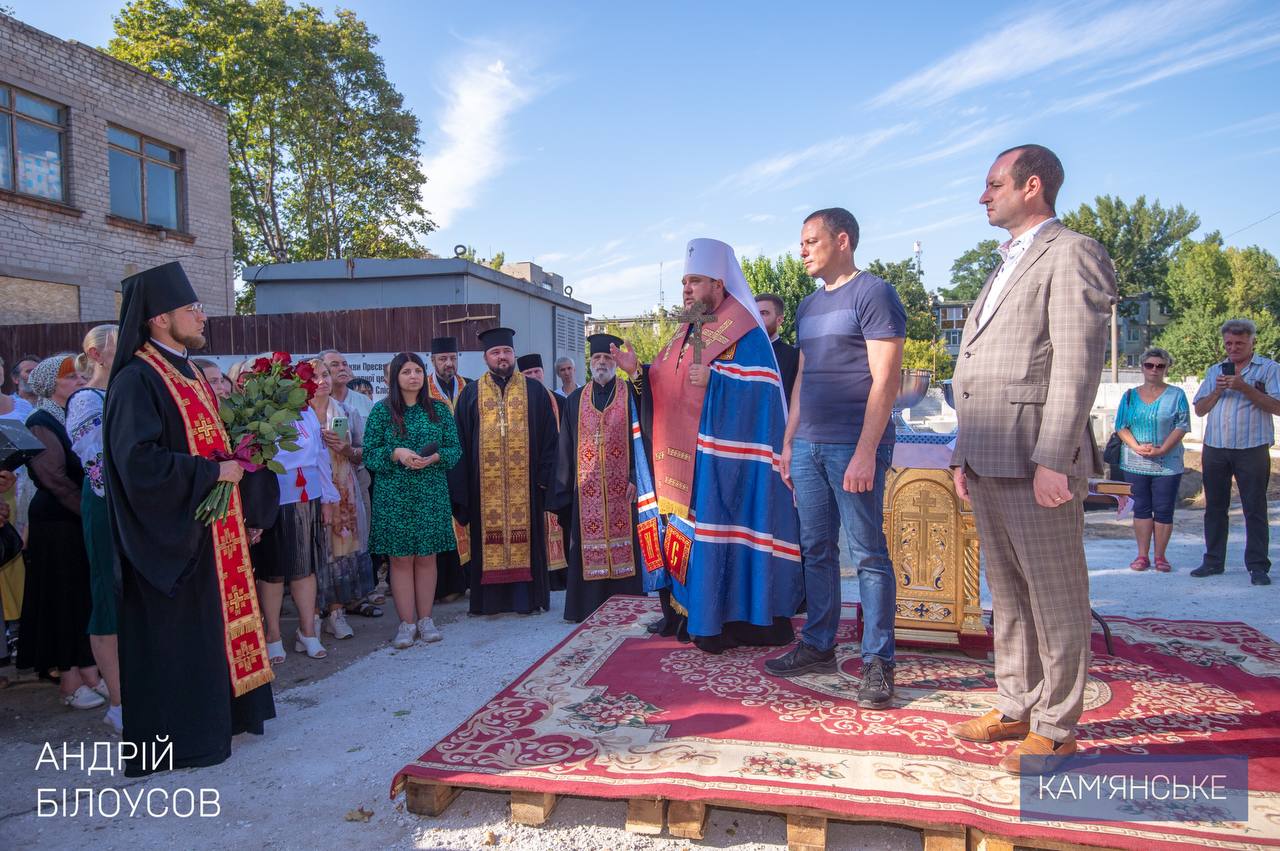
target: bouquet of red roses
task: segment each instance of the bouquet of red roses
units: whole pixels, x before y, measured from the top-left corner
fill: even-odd
[[[283,466],[273,459],[279,450],[297,451],[297,429],[295,425],[317,388],[312,364],[305,362],[293,365],[287,352],[274,352],[270,358],[262,357],[255,360],[250,369],[241,374],[238,388],[218,408],[234,451],[214,453],[213,461],[235,460],[249,473],[265,467],[278,474],[284,472]],[[196,509],[196,518],[209,525],[227,515],[233,483],[219,482]]]

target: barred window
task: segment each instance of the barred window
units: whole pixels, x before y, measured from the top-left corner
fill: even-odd
[[[111,212],[116,216],[175,230],[181,230],[182,159],[180,150],[126,129],[111,126],[107,129]]]
[[[61,202],[66,200],[64,153],[67,108],[0,82],[0,189]]]

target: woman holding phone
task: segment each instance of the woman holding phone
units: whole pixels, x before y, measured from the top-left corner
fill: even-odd
[[[415,352],[398,353],[389,366],[389,396],[374,405],[364,432],[364,463],[379,478],[374,493],[369,551],[390,557],[390,582],[400,622],[393,646],[407,649],[417,636],[427,643],[443,638],[431,619],[436,581],[436,554],[456,547],[446,472],[460,460],[461,452],[455,423],[448,406],[425,395],[425,364]]]

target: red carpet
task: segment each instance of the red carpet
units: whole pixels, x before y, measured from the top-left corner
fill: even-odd
[[[742,648],[711,657],[686,644],[645,634],[644,625],[657,611],[657,600],[629,597],[614,599],[456,730],[396,775],[392,794],[399,794],[406,776],[473,787],[613,798],[652,796],[683,800],[743,800],[757,806],[805,806],[865,819],[965,825],[1008,837],[1038,837],[1130,849],[1280,847],[1280,645],[1246,625],[1109,617],[1116,656],[1106,656],[1100,633],[1094,632],[1094,658],[1079,738],[1082,749],[1132,755],[1249,755],[1250,801],[1248,823],[1116,823],[1022,822],[1018,816],[1019,782],[995,767],[1012,743],[989,745],[960,742],[947,734],[947,724],[985,712],[995,699],[991,663],[948,653],[900,651],[897,662],[897,701],[888,711],[860,710],[853,701],[860,661],[852,646],[852,620],[841,623],[839,672],[784,680],[765,675],[762,662],[779,650]]]

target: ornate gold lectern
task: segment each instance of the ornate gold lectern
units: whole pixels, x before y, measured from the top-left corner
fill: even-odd
[[[956,496],[950,469],[893,467],[887,475],[884,502],[884,532],[898,582],[895,633],[898,644],[952,648],[974,655],[985,655],[993,646],[983,619],[980,597],[979,541],[971,508]]]

